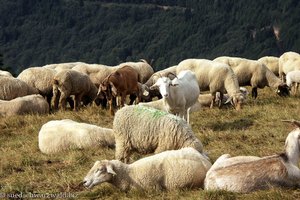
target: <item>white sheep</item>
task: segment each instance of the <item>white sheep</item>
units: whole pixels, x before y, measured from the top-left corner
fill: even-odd
[[[288,86],[291,90],[294,95],[296,95],[296,93],[297,93],[300,82],[300,70],[293,70],[295,71],[291,71],[286,74],[286,82]]]
[[[284,81],[285,80],[285,76],[288,72],[296,70],[300,70],[300,54],[296,53],[298,52],[293,52],[289,51],[291,52],[286,52],[279,57],[279,74],[280,78]]]
[[[0,76],[2,76],[13,77],[13,76],[10,72],[2,70],[0,70]]]
[[[222,95],[227,92],[230,98],[229,99],[234,105],[237,110],[240,110],[244,100],[244,98],[239,89],[239,86],[237,78],[232,69],[228,65],[204,59],[187,59],[180,62],[177,67],[176,71],[177,75],[180,71],[186,70],[190,70],[195,73],[201,91],[205,91],[209,90],[213,97],[214,97],[211,103],[211,107],[213,107],[215,98],[218,91]],[[218,104],[221,106],[221,102],[219,100]]]
[[[71,69],[77,65],[81,65],[85,63],[82,62],[71,62],[67,63],[64,63],[50,64],[42,66],[45,68],[48,68],[56,70],[56,72],[59,72],[63,70],[67,70]]]
[[[124,162],[127,163],[132,152],[136,152],[144,154],[149,153],[159,153],[166,150],[179,149],[185,147],[192,147],[201,152],[203,151],[203,146],[201,142],[194,134],[191,128],[185,120],[172,114],[155,109],[138,105],[126,106],[116,112],[113,123],[113,127],[116,143],[116,149],[115,158]]]
[[[79,148],[79,149],[94,148],[98,146],[105,147],[114,147],[115,143],[113,131],[112,129],[104,128],[94,125],[86,123],[81,123],[68,119],[61,120],[53,120],[46,123],[42,126],[39,132],[38,139],[38,145],[41,152],[47,154],[53,154],[58,153],[72,149]]]
[[[62,70],[55,75],[53,79],[53,90],[54,106],[56,110],[58,107],[58,98],[59,100],[59,104],[61,105],[62,109],[66,109],[66,99],[71,95],[75,95],[74,110],[78,110],[81,104],[81,100],[83,100],[84,105],[86,105],[92,102],[96,97],[97,93],[97,89],[95,85],[93,84],[88,75],[82,73],[74,70]]]
[[[289,96],[289,91],[287,85],[281,80],[269,69],[262,63],[258,61],[243,58],[223,56],[213,60],[215,61],[227,64],[232,68],[237,77],[240,86],[252,86],[252,97],[257,99],[257,88],[271,87],[275,89],[277,94],[281,96]]]
[[[262,63],[267,67],[277,76],[279,76],[279,58],[274,56],[264,56],[257,60]]]
[[[46,98],[49,105],[49,109],[51,106],[51,102],[53,94],[53,90],[52,87],[53,83],[53,79],[56,73],[55,69],[40,67],[31,67],[22,71],[17,77],[19,79],[25,82],[30,86],[35,88],[39,91],[39,95],[40,94]]]
[[[37,94],[32,94],[34,95],[29,95],[16,98],[8,101],[4,100],[0,100],[0,116],[11,116],[15,115],[32,114],[48,114],[49,112],[49,107],[47,102],[42,96]]]
[[[163,98],[165,106],[168,108],[167,111],[173,114],[178,115],[184,119],[189,123],[189,114],[188,109],[196,102],[200,92],[196,76],[191,70],[185,70],[180,72],[172,81],[169,77],[162,77],[157,80],[155,84],[150,87],[150,89],[154,89],[158,87],[161,94]]]
[[[38,90],[37,89],[30,86],[26,83],[23,81],[13,77],[4,76],[0,76],[0,100],[11,100],[15,98],[33,94],[38,94]]]
[[[125,66],[129,66],[135,69],[139,74],[139,80],[137,80],[141,83],[145,83],[151,76],[154,72],[153,68],[152,68],[148,62],[143,59],[142,59],[138,62],[125,62],[118,65],[119,68],[121,68]]]
[[[180,189],[203,188],[203,184],[207,170],[211,167],[211,163],[199,152],[192,148],[188,147],[183,149],[166,151],[158,154],[141,159],[131,164],[126,164],[116,160],[108,160],[96,161],[94,165],[83,180],[85,187],[90,188],[102,183],[107,182],[113,185],[123,191],[127,191],[131,189],[142,190],[173,190]]]
[[[300,187],[300,170],[298,166],[300,155],[300,121],[291,121],[299,127],[288,134],[285,143],[285,153],[278,155],[267,156],[262,158],[251,156],[247,156],[231,157],[228,153],[219,157],[207,173],[204,186],[206,190],[228,190],[228,191],[245,193],[263,189],[267,189],[275,186],[286,187]]]

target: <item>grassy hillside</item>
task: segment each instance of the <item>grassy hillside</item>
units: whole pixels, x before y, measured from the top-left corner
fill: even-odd
[[[20,0],[16,1],[6,0],[1,0],[0,15],[0,54],[3,54],[4,69],[8,69],[16,75],[29,66],[38,66],[53,63],[76,61],[114,65],[126,61],[136,61],[141,58],[154,61],[153,66],[157,70],[176,64],[184,59],[194,57],[211,59],[221,55],[238,56],[255,59],[267,55],[279,56],[284,52],[290,50],[300,52],[299,21],[300,4],[298,0],[275,1],[271,0],[248,1],[220,0],[183,1],[145,0],[141,1],[131,0],[41,0]],[[279,31],[277,35],[273,34],[275,30]]]
[[[113,118],[109,116],[108,112],[93,106],[77,112],[69,111],[40,116],[31,115],[8,117],[0,117],[0,194],[18,194],[22,193],[23,197],[34,194],[37,196],[49,194],[64,195],[75,198],[106,199],[232,199],[298,199],[300,195],[300,189],[281,189],[275,188],[270,190],[254,192],[249,194],[237,194],[223,191],[213,192],[203,191],[202,189],[165,192],[148,192],[132,191],[125,193],[119,191],[108,184],[96,186],[91,190],[83,188],[80,184],[83,178],[96,160],[114,158],[114,149],[100,148],[82,150],[76,149],[56,155],[43,155],[38,148],[38,133],[42,125],[50,120],[70,118],[76,121],[94,124],[104,127],[112,127]],[[284,119],[299,119],[299,97],[280,98],[270,87],[259,91],[258,99],[254,100],[250,99],[240,112],[231,109],[205,109],[191,115],[191,125],[194,132],[202,142],[212,161],[216,160],[222,154],[229,153],[233,156],[240,155],[249,155],[264,156],[282,152],[287,134],[294,128],[290,125],[280,121]],[[135,155],[134,160],[143,156]]]

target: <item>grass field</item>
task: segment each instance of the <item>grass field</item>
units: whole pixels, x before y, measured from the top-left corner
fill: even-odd
[[[300,199],[300,189],[283,189],[275,188],[265,191],[259,191],[247,194],[239,194],[223,191],[187,190],[164,192],[150,192],[132,191],[125,193],[119,191],[111,185],[107,184],[96,186],[91,190],[86,189],[80,185],[83,178],[96,160],[107,159],[114,159],[114,149],[100,148],[82,150],[78,149],[54,155],[46,155],[41,153],[38,148],[38,133],[42,125],[50,120],[68,118],[79,122],[83,122],[111,128],[113,119],[105,110],[93,106],[77,112],[69,111],[42,116],[32,115],[6,117],[0,117],[0,197],[22,198],[27,199],[33,198],[38,199],[44,199],[50,197],[59,197],[69,199],[252,199]],[[247,103],[240,112],[228,108],[222,109],[215,108],[207,109],[191,114],[191,125],[194,132],[202,142],[212,161],[214,161],[225,152],[233,156],[240,155],[246,155],[265,156],[284,151],[284,144],[287,134],[294,128],[290,125],[280,121],[284,119],[296,119],[300,120],[299,97],[280,98],[270,87],[258,91],[258,97],[255,101],[250,98]],[[134,156],[135,160],[139,158],[139,154]]]

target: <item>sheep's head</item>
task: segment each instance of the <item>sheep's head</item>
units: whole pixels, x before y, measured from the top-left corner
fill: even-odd
[[[242,104],[245,102],[245,98],[243,94],[242,93],[238,93],[228,98],[228,100],[224,103],[226,104],[230,102],[235,108],[237,110],[241,110],[242,106]]]
[[[167,76],[168,77],[161,77],[157,80],[155,84],[150,87],[151,90],[156,89],[158,88],[163,98],[168,98],[170,94],[170,87],[174,87],[178,86],[178,79],[175,74],[169,73],[175,76],[176,78],[172,80]]]
[[[91,188],[95,186],[104,182],[108,182],[111,180],[113,176],[118,175],[114,172],[113,168],[113,164],[111,163],[107,160],[102,160],[104,161],[96,161],[94,165],[85,177],[83,181],[83,185],[88,188]]]
[[[290,95],[289,90],[289,88],[287,84],[285,83],[283,83],[279,85],[276,92],[279,96],[284,96],[282,97],[289,96]]]

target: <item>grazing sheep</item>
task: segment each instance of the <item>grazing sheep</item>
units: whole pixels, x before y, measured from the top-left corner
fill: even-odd
[[[0,70],[0,76],[2,76],[13,77],[13,76],[10,72],[2,70]]]
[[[127,163],[132,152],[136,152],[144,154],[151,153],[159,153],[166,150],[179,149],[185,147],[192,147],[201,152],[203,148],[201,141],[195,136],[190,126],[183,119],[171,114],[151,108],[137,105],[125,106],[116,112],[113,123],[113,129],[115,134],[116,146],[116,151],[115,158],[124,162]]]
[[[231,101],[237,110],[240,110],[244,100],[244,98],[239,89],[239,86],[237,78],[232,69],[228,65],[204,59],[187,59],[180,62],[177,67],[176,71],[177,75],[180,71],[186,70],[190,70],[195,73],[201,91],[205,91],[209,90],[214,98],[211,102],[211,107],[213,107],[217,92],[221,92],[220,93],[222,97],[226,90],[229,96],[229,101]],[[221,101],[219,101],[217,105],[222,106]]]
[[[291,90],[294,95],[296,95],[296,93],[297,93],[300,82],[300,70],[293,70],[295,71],[291,71],[287,73],[286,78],[286,82],[288,86]]]
[[[204,186],[206,190],[228,190],[228,191],[245,193],[263,189],[267,189],[275,186],[286,187],[300,187],[300,170],[298,166],[300,155],[300,121],[290,121],[299,127],[288,134],[285,143],[285,153],[278,155],[267,156],[262,158],[250,156],[232,157],[228,154],[223,155],[219,157],[207,173]]]
[[[162,70],[156,72],[149,78],[145,84],[143,84],[141,88],[143,96],[143,100],[147,102],[152,101],[153,98],[155,97],[162,98],[162,97],[158,89],[154,89],[150,90],[150,87],[155,84],[157,80],[161,77],[165,77],[169,75],[170,73],[172,74],[176,74],[176,69],[177,65],[175,65]],[[170,78],[172,78],[171,76]],[[173,78],[175,78],[174,76]]]
[[[139,75],[139,79],[138,82],[143,83],[145,83],[151,76],[154,72],[153,68],[148,64],[148,62],[143,59],[141,59],[140,62],[127,62],[119,64],[118,67],[121,68],[125,66],[129,66],[133,68],[137,71]]]
[[[37,89],[30,86],[26,83],[23,81],[13,77],[4,76],[0,76],[0,100],[11,100],[15,98],[33,94],[38,94],[38,90]]]
[[[78,148],[82,149],[89,148],[95,148],[96,146],[109,147],[114,147],[115,143],[114,137],[112,129],[104,128],[94,125],[85,123],[81,123],[73,121],[69,119],[62,120],[53,120],[46,123],[42,126],[39,132],[38,141],[38,145],[41,152],[47,154],[53,154],[58,153],[72,149]]]
[[[211,166],[211,163],[199,152],[192,148],[182,148],[184,149],[167,151],[141,159],[131,164],[126,164],[116,160],[108,160],[96,161],[94,165],[83,180],[85,187],[91,188],[98,184],[107,182],[113,185],[123,191],[127,191],[131,189],[142,190],[169,190],[197,188],[202,188],[206,173]]]
[[[58,107],[58,100],[59,98],[59,103],[64,111],[66,108],[66,99],[71,95],[75,95],[74,110],[78,110],[80,106],[81,102],[82,99],[84,104],[85,105],[89,105],[88,104],[93,102],[93,101],[96,97],[97,93],[97,89],[88,76],[88,75],[82,73],[74,70],[62,70],[55,75],[53,79],[53,90],[54,106],[56,110]],[[60,93],[60,98],[59,95],[59,91]]]
[[[257,60],[260,62],[264,64],[268,68],[277,76],[279,76],[279,58],[274,56],[264,56]]]
[[[53,79],[56,73],[55,69],[40,67],[32,67],[24,70],[19,74],[17,78],[25,82],[30,86],[36,88],[42,96],[47,98],[47,101],[49,105],[49,109],[51,106],[51,100],[53,95],[53,91],[52,87],[53,83]]]
[[[159,78],[155,84],[150,87],[150,89],[154,89],[154,88],[158,87],[161,94],[163,98],[165,106],[168,108],[167,111],[173,114],[178,115],[184,119],[189,123],[189,114],[188,109],[196,102],[200,92],[196,76],[192,71],[188,70],[181,71],[172,81],[169,77],[163,77]]]
[[[289,96],[289,91],[287,85],[281,80],[270,70],[262,63],[258,61],[235,57],[231,57],[223,56],[215,59],[215,61],[227,64],[232,68],[238,79],[239,86],[252,86],[252,97],[257,99],[257,88],[263,88],[267,86],[275,89],[277,94],[281,96]]]
[[[286,52],[280,56],[279,59],[279,75],[282,80],[285,81],[285,76],[288,72],[296,70],[300,70],[300,54],[299,54],[295,52]]]
[[[37,94],[32,94],[34,95],[29,95],[16,98],[8,101],[4,100],[0,100],[0,116],[9,116],[27,114],[48,114],[49,112],[49,107],[47,102],[42,96]]]

